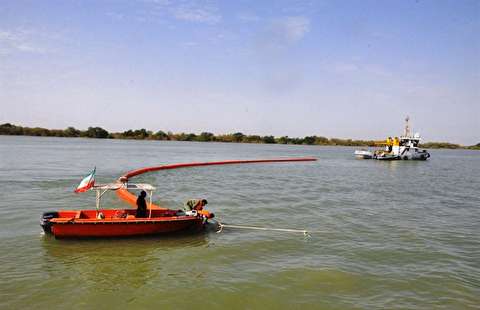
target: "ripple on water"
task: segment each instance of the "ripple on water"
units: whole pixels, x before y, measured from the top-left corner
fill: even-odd
[[[431,160],[423,163],[405,162],[389,163],[353,160],[351,148],[305,146],[209,144],[148,141],[104,141],[84,139],[17,138],[0,136],[0,185],[4,189],[0,193],[0,250],[1,308],[48,308],[54,303],[60,308],[153,308],[177,306],[181,308],[208,307],[303,309],[334,308],[396,308],[419,309],[433,308],[460,309],[478,307],[480,229],[478,184],[480,180],[480,155],[463,151],[433,151]],[[155,184],[158,188],[155,201],[167,207],[178,208],[189,198],[208,198],[208,206],[223,223],[315,230],[308,239],[301,234],[225,229],[222,233],[122,240],[64,241],[41,236],[38,222],[41,212],[63,208],[83,209],[93,207],[93,195],[73,195],[72,190],[83,175],[96,164],[99,182],[111,181],[125,171],[144,166],[178,162],[284,156],[318,156],[320,161],[312,163],[208,167],[161,172],[143,175],[135,180]],[[122,203],[113,195],[104,198],[106,208]]]

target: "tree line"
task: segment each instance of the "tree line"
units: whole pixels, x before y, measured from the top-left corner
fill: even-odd
[[[372,140],[359,140],[332,138],[328,138],[321,136],[306,136],[302,138],[295,138],[286,136],[276,137],[269,135],[265,136],[255,135],[246,135],[240,132],[218,135],[208,132],[203,132],[199,134],[191,133],[179,133],[165,132],[161,130],[155,132],[144,129],[131,130],[111,133],[100,127],[90,127],[86,130],[80,130],[73,127],[69,127],[63,130],[59,129],[49,129],[38,127],[26,127],[5,123],[0,126],[0,135],[40,136],[51,137],[82,137],[86,138],[119,139],[154,140],[167,141],[181,141],[214,142],[247,143],[280,144],[313,145],[352,146],[374,146],[378,145],[378,141]],[[439,148],[463,148],[461,145],[449,143],[427,143],[422,147]],[[480,143],[473,148],[480,148]]]

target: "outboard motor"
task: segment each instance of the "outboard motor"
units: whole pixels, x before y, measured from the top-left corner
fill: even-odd
[[[41,218],[40,225],[46,234],[47,233],[51,233],[51,228],[52,224],[50,222],[51,219],[59,217],[58,216],[58,212],[50,211],[52,212],[45,212],[43,213]]]

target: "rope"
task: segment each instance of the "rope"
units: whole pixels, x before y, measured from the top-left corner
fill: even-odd
[[[312,231],[310,232],[306,230],[295,229],[281,228],[263,227],[253,226],[237,225],[223,224],[217,221],[219,228],[218,232],[216,233],[221,233],[223,229],[224,228],[245,229],[253,230],[270,231],[288,232],[299,233],[303,233],[303,235],[307,237],[311,237],[310,233],[321,233],[321,231]]]

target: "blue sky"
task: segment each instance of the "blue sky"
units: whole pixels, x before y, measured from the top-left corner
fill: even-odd
[[[414,130],[420,132],[426,141],[446,141],[468,144],[480,143],[480,1],[195,1],[144,0],[118,1],[4,1],[0,1],[0,122],[55,128],[101,126],[110,131],[144,128],[155,131],[228,133],[240,131],[247,134],[302,136],[309,135],[363,139],[379,139],[401,133],[405,116],[410,116]]]

